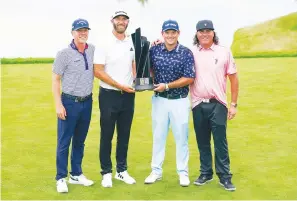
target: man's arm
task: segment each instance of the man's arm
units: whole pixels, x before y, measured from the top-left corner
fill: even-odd
[[[168,83],[168,87],[169,89],[174,88],[180,88],[188,85],[194,82],[194,78],[181,77],[180,79],[179,77],[179,79],[172,82]],[[160,92],[162,92],[166,90],[166,84],[164,83],[159,83],[161,84],[156,84],[155,87],[157,87],[153,90],[155,91]]]
[[[237,103],[238,95],[239,87],[239,83],[237,73],[233,74],[228,75],[230,81],[231,87],[231,102],[233,103]]]
[[[122,85],[114,80],[106,73],[104,69],[104,65],[102,64],[94,64],[94,76],[104,82],[113,87],[117,88],[117,89],[125,91],[129,93],[134,93],[135,91],[129,86]]]
[[[132,61],[132,67],[133,79],[135,79],[137,75],[136,72],[137,74],[136,69],[136,62],[134,61]]]
[[[61,98],[60,85],[61,80],[61,76],[57,74],[53,73],[52,74],[52,91],[54,98],[54,99],[56,110],[57,115],[59,119],[65,120],[66,115],[67,117],[66,111],[62,103]]]
[[[179,77],[179,79],[172,82],[168,83],[168,87],[171,88],[179,88],[192,84],[194,82],[194,78],[181,77],[180,79]]]
[[[239,82],[237,73],[233,73],[235,74],[229,74],[228,76],[230,81],[231,89],[231,104],[228,111],[228,119],[230,120],[234,118],[237,112],[237,110],[235,106],[233,105],[237,104],[238,95],[239,89]]]

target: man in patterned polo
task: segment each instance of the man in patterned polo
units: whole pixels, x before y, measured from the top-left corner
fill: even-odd
[[[179,26],[177,22],[173,20],[168,20],[163,23],[162,30],[162,35],[164,39],[164,43],[151,47],[150,52],[151,67],[155,85],[154,94],[152,100],[152,114],[153,136],[153,149],[151,166],[152,170],[151,174],[145,179],[145,184],[150,184],[162,179],[162,165],[164,160],[166,140],[168,134],[169,122],[171,125],[172,130],[176,143],[176,156],[177,172],[179,176],[179,181],[181,186],[188,186],[190,183],[188,175],[188,161],[189,157],[188,142],[188,125],[190,109],[190,102],[188,98],[188,94],[189,90],[188,85],[192,83],[195,77],[194,66],[194,60],[192,52],[184,46],[178,43],[179,31]]]
[[[93,71],[93,66],[94,46],[86,43],[89,32],[89,23],[83,19],[76,19],[72,25],[72,31],[73,39],[68,47],[58,52],[53,65],[52,82],[52,87],[58,120],[58,134],[56,164],[57,171],[56,178],[57,191],[60,193],[68,193],[68,188],[66,183],[69,149],[70,143],[72,139],[71,162],[71,170],[69,181],[72,184],[78,184],[86,186],[91,186],[94,182],[86,178],[83,174],[81,165],[84,153],[84,144],[88,131],[91,118],[92,106]],[[59,92],[62,84],[62,94]]]

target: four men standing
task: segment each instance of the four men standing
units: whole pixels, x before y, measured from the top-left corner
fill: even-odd
[[[213,179],[211,147],[210,143],[211,133],[213,134],[215,149],[215,162],[216,172],[220,180],[220,184],[224,186],[226,190],[236,190],[231,181],[230,164],[226,135],[227,118],[232,120],[236,113],[238,90],[238,81],[236,67],[230,50],[218,45],[218,40],[212,22],[208,20],[199,21],[196,26],[197,32],[194,38],[194,45],[192,51],[178,43],[179,27],[177,22],[173,20],[163,22],[162,33],[165,42],[150,48],[151,71],[155,86],[152,102],[153,148],[151,167],[153,172],[145,179],[145,184],[150,184],[162,178],[162,166],[165,155],[165,148],[169,125],[172,129],[176,143],[176,158],[177,172],[181,186],[188,186],[190,182],[188,175],[188,161],[189,157],[188,142],[188,125],[190,110],[190,103],[188,95],[190,87],[194,125],[200,156],[200,170],[201,174],[193,184],[202,185]],[[100,161],[103,187],[112,187],[112,176],[111,147],[115,126],[117,130],[116,167],[115,178],[129,184],[135,184],[136,180],[127,173],[127,155],[134,110],[135,92],[132,86],[136,73],[134,48],[131,36],[125,33],[129,22],[129,17],[125,11],[116,11],[112,18],[113,31],[109,36],[105,46],[98,46],[94,55],[94,46],[86,43],[88,37],[89,25],[86,20],[78,19],[73,23],[72,32],[74,38],[69,47],[59,52],[53,66],[53,91],[58,119],[57,172],[57,192],[68,192],[66,181],[67,172],[68,150],[72,138],[72,148],[71,161],[72,171],[70,175],[69,183],[80,184],[86,186],[93,185],[92,181],[87,179],[82,173],[81,166],[85,141],[91,119],[93,78],[94,76],[101,80],[99,98],[101,136],[100,137]],[[231,102],[228,109],[226,94],[226,79],[227,75],[231,83]],[[62,96],[60,92],[60,81],[62,81]]]

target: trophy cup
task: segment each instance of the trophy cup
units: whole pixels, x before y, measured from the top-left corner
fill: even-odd
[[[152,90],[154,87],[152,78],[150,75],[150,66],[149,49],[150,43],[145,36],[141,36],[141,31],[139,27],[138,29],[136,29],[135,33],[131,34],[134,46],[135,52],[136,72],[135,87],[135,91],[137,91]]]

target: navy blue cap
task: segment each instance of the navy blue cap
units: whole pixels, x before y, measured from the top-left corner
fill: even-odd
[[[80,19],[75,20],[72,24],[72,31],[74,31],[82,28],[86,28],[90,30],[88,21],[84,19],[78,18]]]
[[[202,20],[198,22],[196,26],[196,29],[197,31],[205,29],[214,30],[213,24],[211,20]]]
[[[167,30],[174,30],[179,31],[179,26],[177,22],[178,21],[172,20],[168,20],[164,22],[162,26],[162,30],[163,32]]]

